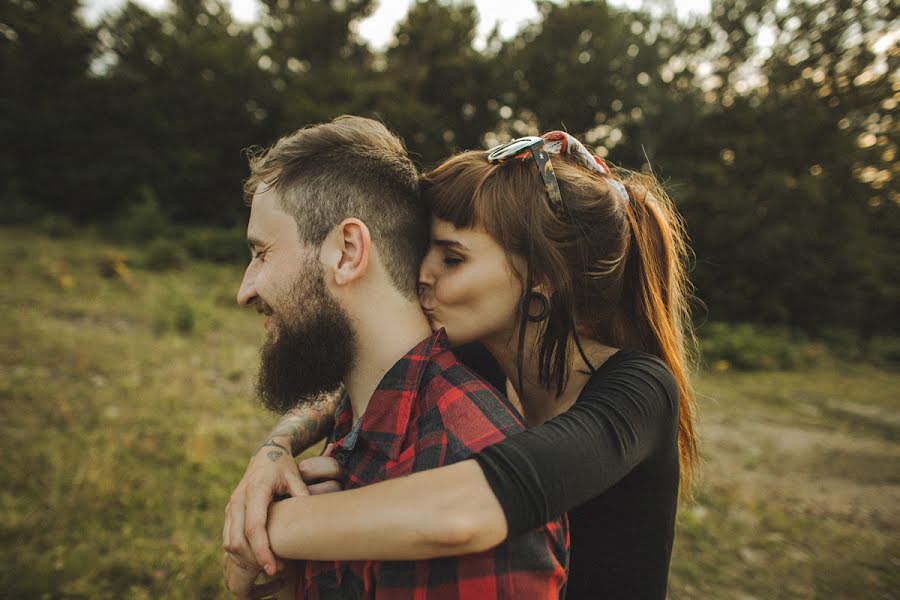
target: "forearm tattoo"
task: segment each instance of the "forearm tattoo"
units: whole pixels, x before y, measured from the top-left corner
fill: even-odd
[[[267,456],[273,461],[274,461],[281,457],[284,453],[289,452],[286,447],[276,442],[272,439],[268,439],[255,450],[253,454],[255,456],[262,448],[267,447],[275,447],[280,449],[282,451],[273,450],[268,452]]]
[[[269,435],[266,442],[258,448],[256,452],[268,445],[276,445],[287,451],[287,449],[273,441],[275,438],[286,437],[290,440],[290,454],[295,457],[316,442],[330,433],[334,423],[334,414],[341,397],[340,391],[330,395],[315,405],[304,408],[302,412],[289,414],[279,422]]]

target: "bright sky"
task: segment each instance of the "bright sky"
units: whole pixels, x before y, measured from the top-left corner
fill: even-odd
[[[501,37],[512,37],[524,24],[538,19],[538,12],[533,0],[474,0],[480,19],[475,45],[480,48],[495,24],[499,24]],[[395,25],[405,16],[413,0],[381,0],[376,2],[376,8],[372,15],[359,23],[359,34],[374,48],[384,48],[393,37]],[[246,22],[253,21],[261,8],[257,0],[225,0],[237,20]],[[85,0],[83,14],[89,22],[94,22],[106,11],[116,8],[122,4],[124,0]],[[697,13],[710,11],[710,0],[677,0],[674,4],[679,15],[683,17]],[[169,0],[136,0],[137,3],[155,11],[168,8]],[[643,0],[610,0],[611,4],[639,9]]]

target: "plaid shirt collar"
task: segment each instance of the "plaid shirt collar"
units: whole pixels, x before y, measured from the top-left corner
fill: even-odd
[[[420,390],[423,375],[430,360],[435,356],[449,349],[449,342],[443,328],[415,346],[385,374],[372,396],[363,415],[354,426],[352,411],[346,389],[336,413],[333,437],[336,444],[335,455],[339,460],[353,451],[360,436],[391,460],[397,460],[409,424],[410,414]]]

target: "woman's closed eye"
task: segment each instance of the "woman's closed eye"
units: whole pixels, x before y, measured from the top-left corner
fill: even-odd
[[[449,254],[445,254],[442,260],[443,264],[447,266],[455,266],[460,264],[463,262],[463,258],[456,255]]]

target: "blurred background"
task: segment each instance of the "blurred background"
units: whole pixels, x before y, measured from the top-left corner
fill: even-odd
[[[241,181],[248,174],[244,148],[267,145],[299,127],[349,113],[380,119],[402,136],[423,170],[453,153],[552,129],[567,129],[618,166],[657,173],[684,217],[691,240],[696,325],[703,349],[696,380],[701,402],[704,463],[695,501],[680,510],[669,598],[895,598],[900,585],[900,171],[896,158],[900,136],[900,6],[887,0],[576,1],[238,0],[5,0],[0,6],[0,246],[5,284],[0,292],[0,448],[6,457],[0,470],[0,596],[56,598],[226,598],[220,576],[222,510],[254,447],[275,420],[253,402],[252,386],[263,329],[258,319],[237,309],[234,299],[247,256]]]

